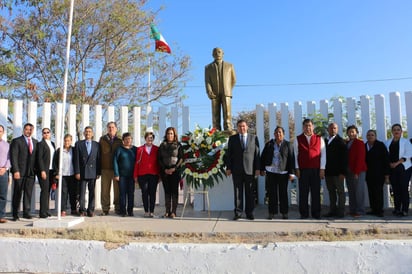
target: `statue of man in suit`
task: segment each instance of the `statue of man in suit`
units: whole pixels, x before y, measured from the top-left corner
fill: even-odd
[[[214,48],[213,51],[214,62],[208,64],[205,68],[205,85],[207,94],[212,104],[212,119],[213,127],[219,130],[222,130],[221,123],[221,109],[223,112],[223,129],[226,131],[232,132],[233,128],[232,123],[231,108],[232,90],[236,81],[235,71],[233,65],[230,63],[223,61],[223,50],[220,48]]]

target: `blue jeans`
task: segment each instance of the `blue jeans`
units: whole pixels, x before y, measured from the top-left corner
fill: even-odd
[[[5,216],[5,209],[7,200],[8,184],[8,178],[9,173],[7,172],[5,172],[5,174],[1,176],[0,177],[0,218],[4,218]]]
[[[120,201],[120,214],[126,214],[126,202],[127,204],[127,212],[129,215],[133,213],[134,201],[134,196],[135,186],[133,177],[130,177],[120,176],[119,185]]]

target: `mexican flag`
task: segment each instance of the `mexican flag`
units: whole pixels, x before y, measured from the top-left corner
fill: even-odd
[[[169,46],[160,32],[159,32],[154,24],[151,24],[151,39],[152,37],[155,41],[155,51],[170,53],[171,53],[171,50]]]

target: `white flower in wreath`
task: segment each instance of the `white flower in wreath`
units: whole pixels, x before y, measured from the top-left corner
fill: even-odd
[[[202,174],[203,179],[208,179],[209,177],[208,173],[206,172]]]
[[[217,140],[215,143],[216,147],[219,147],[221,145],[221,141]]]
[[[218,172],[218,168],[214,167],[212,170],[213,175],[214,174],[217,174]]]
[[[206,139],[206,143],[210,146],[212,142],[212,138],[211,137],[207,137]]]
[[[198,137],[197,135],[194,141],[197,146],[199,146],[203,141],[204,140],[203,136],[199,135]]]
[[[191,170],[188,168],[187,167],[184,171],[186,175],[187,175],[191,176],[192,174]]]
[[[213,173],[211,169],[209,172],[208,170],[208,175],[211,176],[213,175]]]
[[[195,179],[199,178],[199,174],[197,172],[193,172],[193,174],[192,175],[194,179],[195,177]]]

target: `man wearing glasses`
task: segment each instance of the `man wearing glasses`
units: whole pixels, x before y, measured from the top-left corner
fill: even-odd
[[[52,215],[49,212],[49,200],[50,190],[52,182],[53,176],[53,165],[52,161],[55,151],[55,144],[51,140],[51,133],[49,128],[42,128],[42,140],[38,143],[37,162],[37,175],[41,191],[40,192],[40,206],[39,217],[44,219]]]

